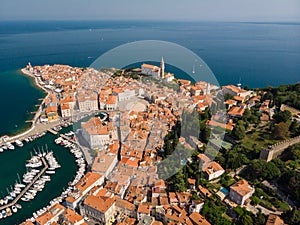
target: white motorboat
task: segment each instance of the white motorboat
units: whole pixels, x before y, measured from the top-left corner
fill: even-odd
[[[18,147],[23,147],[25,145],[21,142],[23,141],[17,140],[15,142]]]
[[[7,145],[8,149],[13,150],[16,148],[10,143],[7,143]]]
[[[21,200],[26,202],[30,200],[31,199],[25,198],[27,197],[22,197]]]
[[[12,207],[12,211],[15,213],[19,210],[17,208],[14,204]]]
[[[49,174],[55,174],[55,171],[51,170],[47,170],[46,173]]]

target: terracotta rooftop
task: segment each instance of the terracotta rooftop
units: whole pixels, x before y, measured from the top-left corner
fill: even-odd
[[[246,180],[242,179],[244,180],[241,180],[231,186],[230,185],[230,189],[234,191],[239,194],[239,195],[244,196],[251,192],[252,190],[253,192],[253,189]]]
[[[218,171],[222,171],[220,170],[224,171],[224,170],[220,164],[214,161],[210,162],[205,168],[206,169],[204,169],[207,174],[212,174]]]
[[[102,175],[97,173],[92,172],[88,172],[75,186],[75,188],[81,191],[82,192],[83,192],[90,187],[97,181],[102,177]]]
[[[71,209],[69,208],[68,207],[64,213],[64,216],[67,220],[73,224],[78,223],[80,221],[84,222],[82,221],[84,220],[83,217]]]
[[[202,215],[197,212],[194,212],[189,216],[192,221],[195,225],[210,225],[210,224]]]
[[[139,205],[138,209],[138,213],[149,214],[150,214],[151,208],[150,210],[150,206],[146,205]]]
[[[135,205],[126,200],[125,200],[118,198],[117,198],[116,202],[116,206],[122,208],[132,211],[135,211],[136,209]]]
[[[36,222],[38,222],[40,224],[45,224],[54,217],[61,213],[61,212],[65,210],[65,207],[59,204],[57,204],[55,205],[49,209],[43,214],[40,216],[36,218]]]
[[[284,221],[280,218],[280,216],[273,214],[269,214],[266,224],[267,225],[285,225]]]
[[[84,200],[84,204],[91,207],[92,208],[100,212],[104,213],[111,207],[112,207],[115,202],[115,200],[111,198],[107,198],[105,201],[103,198],[94,196],[92,195],[88,195],[86,199]]]
[[[232,106],[228,112],[229,115],[236,116],[243,116],[244,112],[245,112],[245,108],[242,108],[237,106],[233,106],[233,108]]]

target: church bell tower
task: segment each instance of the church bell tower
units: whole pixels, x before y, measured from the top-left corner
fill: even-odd
[[[165,65],[163,57],[162,57],[160,65],[160,77],[163,78],[164,78],[165,74]]]

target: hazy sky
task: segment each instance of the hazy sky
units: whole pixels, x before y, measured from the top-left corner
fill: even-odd
[[[130,20],[134,19],[147,20],[202,20],[225,21],[300,21],[300,0],[104,0],[10,0],[0,0],[0,20],[75,20],[116,20],[125,19]]]

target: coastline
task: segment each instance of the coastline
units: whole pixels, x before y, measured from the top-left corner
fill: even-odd
[[[61,124],[61,121],[59,120],[48,124],[44,124],[38,123],[38,119],[40,115],[42,110],[42,106],[46,98],[49,96],[50,92],[42,86],[39,83],[37,77],[25,68],[18,70],[22,73],[21,74],[29,77],[33,79],[34,79],[34,86],[42,90],[46,95],[43,99],[43,100],[40,104],[35,114],[31,120],[31,125],[28,129],[22,130],[16,134],[12,136],[6,135],[2,136],[0,140],[0,144],[3,145],[7,143],[8,142],[13,142],[17,140],[18,139],[22,139],[22,140],[30,136],[40,134],[46,131],[51,128]]]
[[[64,121],[60,119],[54,122],[44,123],[39,122],[39,118],[42,112],[42,107],[45,100],[51,92],[39,84],[39,80],[34,74],[24,68],[19,70],[22,74],[31,78],[34,78],[34,86],[40,89],[46,93],[38,107],[37,110],[32,119],[30,128],[25,130],[21,131],[15,135],[11,136],[7,135],[0,137],[0,145],[4,145],[6,144],[15,142],[17,139],[22,141],[27,138],[36,135],[42,134],[55,127],[63,125]],[[78,182],[76,178],[80,179],[86,172],[86,157],[84,151],[78,146],[76,149],[81,152],[81,156],[84,160],[84,167],[77,162],[76,170],[74,175],[74,179],[71,178],[69,182],[67,187],[70,188],[70,182],[77,182],[74,185]],[[62,201],[66,192],[59,189],[59,194],[50,201],[46,202],[47,209],[51,207],[54,203],[58,203]],[[76,160],[77,157],[74,151],[73,153],[71,147],[70,147],[68,152],[72,154]],[[28,217],[28,219],[32,218],[32,214]],[[39,210],[45,209],[41,206]],[[53,136],[49,132],[48,136],[49,135]],[[6,138],[1,138],[6,136]],[[82,167],[84,169],[82,172]],[[75,159],[74,162],[75,164]],[[80,173],[80,178],[79,176]],[[24,220],[26,219],[21,219]]]

